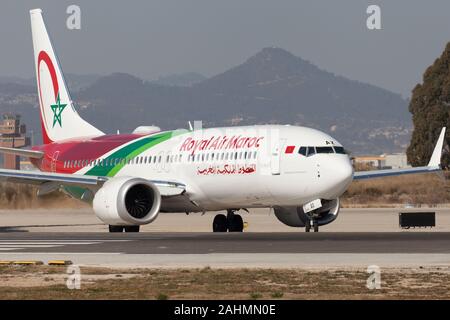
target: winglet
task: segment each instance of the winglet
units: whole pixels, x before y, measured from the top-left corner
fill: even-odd
[[[429,167],[436,167],[440,166],[442,151],[445,135],[446,127],[443,127],[442,129],[439,137],[436,144],[430,160],[428,164]]]

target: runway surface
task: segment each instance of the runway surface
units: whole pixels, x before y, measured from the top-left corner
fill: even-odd
[[[319,233],[305,233],[303,229],[293,228],[284,225],[268,210],[256,209],[242,215],[248,226],[244,233],[213,234],[210,230],[215,213],[197,214],[161,214],[155,222],[142,227],[142,232],[137,234],[109,234],[106,226],[97,219],[91,209],[19,210],[0,210],[0,260],[39,260],[44,262],[55,259],[71,260],[74,264],[119,267],[149,267],[168,268],[191,267],[215,267],[314,268],[327,269],[335,267],[364,268],[371,264],[398,268],[409,267],[438,266],[450,267],[450,208],[435,208],[437,225],[432,229],[421,229],[401,230],[398,225],[398,212],[405,210],[400,208],[370,209],[343,209],[336,221],[321,228]]]
[[[450,266],[450,233],[445,232],[395,233],[247,233],[238,234],[188,233],[150,233],[128,234],[88,233],[17,233],[0,233],[0,260],[20,260],[29,259],[45,261],[56,259],[67,259],[76,264],[117,267],[161,267],[168,268],[212,266],[229,268],[244,267],[294,268],[331,268],[335,267],[360,268],[373,264],[389,267]]]
[[[227,233],[223,234],[205,233],[138,233],[134,234],[82,233],[8,233],[0,234],[0,252],[61,253],[91,253],[152,254],[198,254],[221,253],[445,253],[450,254],[450,232],[428,233],[419,233],[240,233]]]

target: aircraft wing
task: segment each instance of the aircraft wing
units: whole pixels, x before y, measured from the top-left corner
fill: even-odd
[[[442,151],[445,135],[446,128],[443,127],[434,149],[430,160],[427,166],[416,167],[400,169],[373,170],[369,171],[362,171],[354,172],[353,179],[356,180],[368,179],[379,178],[389,176],[394,176],[410,174],[428,173],[433,172],[437,172],[441,171],[440,161],[441,157]]]
[[[98,190],[110,177],[80,175],[76,174],[66,174],[47,172],[0,169],[0,180],[11,182],[38,185],[42,191],[40,195],[57,189],[61,186],[76,186],[93,190]],[[186,189],[186,185],[177,182],[156,180],[148,180],[157,186],[162,196],[173,196],[182,194]]]

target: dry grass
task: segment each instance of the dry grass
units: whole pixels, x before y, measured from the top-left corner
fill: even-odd
[[[423,175],[415,175],[392,177],[363,181],[354,181],[341,198],[343,206],[348,207],[364,205],[370,207],[374,206],[381,207],[396,204],[411,204],[416,206],[427,205],[432,206],[450,203],[450,194],[449,190],[450,186],[448,179],[444,179],[434,174],[427,174]]]
[[[82,281],[80,290],[68,290],[65,285],[65,268],[40,266],[42,267],[21,267],[18,272],[16,267],[0,267],[0,299],[281,299],[450,299],[450,269],[428,269],[406,270],[390,269],[382,270],[382,288],[378,290],[370,290],[366,288],[367,273],[363,270],[310,271],[299,269],[284,270],[272,269],[215,269],[211,268],[195,269],[179,269],[175,270],[161,269],[110,270],[108,269],[82,268]],[[27,287],[17,287],[5,285],[5,278],[12,276],[25,278],[31,275],[41,277],[41,284]]]
[[[46,195],[38,197],[37,194],[37,187],[31,185],[7,183],[0,183],[0,209],[17,209],[40,208],[79,208],[86,205],[81,202],[73,199],[61,192],[56,191]]]

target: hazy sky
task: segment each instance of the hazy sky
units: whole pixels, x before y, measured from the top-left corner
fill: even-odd
[[[441,53],[450,38],[450,0],[388,0],[384,1],[346,0],[275,0],[178,0],[126,0],[81,0],[77,1],[55,0],[0,0],[0,76],[34,76],[29,10],[38,7],[44,9],[44,16],[62,65],[65,72],[82,74],[91,73],[107,74],[118,71],[130,73],[146,79],[151,79],[163,75],[193,71],[212,76],[240,63],[264,47],[271,46],[281,47],[331,72],[357,80],[377,85],[408,96],[416,83],[420,81],[423,72]],[[366,9],[369,4],[378,4],[381,8],[382,30],[367,30],[366,25]],[[81,30],[67,30],[66,25],[66,9],[71,3],[81,6]]]

